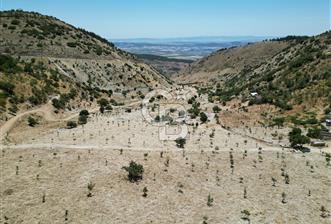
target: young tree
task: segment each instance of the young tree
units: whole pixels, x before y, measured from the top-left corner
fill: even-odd
[[[31,127],[35,127],[38,123],[36,119],[30,116],[28,118],[28,125]]]
[[[147,187],[144,187],[143,190],[143,195],[141,196],[146,197],[147,197],[147,193],[148,191]]]
[[[328,209],[327,211],[326,208],[323,206],[321,206],[320,212],[321,210],[321,215],[319,215],[323,218],[326,218],[330,216]]]
[[[284,191],[282,194],[282,203],[285,204],[287,203],[286,198],[286,194]]]
[[[248,188],[244,187],[244,199],[248,198],[247,197],[247,189]]]
[[[285,174],[285,183],[288,184],[289,184],[290,181],[289,176],[288,174]]]
[[[101,98],[101,99],[97,101],[100,107],[100,109],[99,109],[101,113],[104,113],[104,111],[109,105],[109,101],[107,99],[103,98]]]
[[[182,137],[178,138],[175,140],[176,144],[177,147],[180,148],[184,148],[184,147],[186,143],[186,139],[184,138],[180,138]]]
[[[88,197],[92,197],[93,195],[92,196],[92,191],[95,186],[95,184],[90,181],[87,186],[88,190],[87,198]]]
[[[154,120],[156,122],[160,122],[161,119],[159,115],[157,115]]]
[[[247,223],[250,223],[250,212],[248,210],[245,210],[241,211],[242,216],[241,219],[249,222]]]
[[[326,153],[325,156],[326,161],[328,166],[330,166],[331,157],[331,153]]]
[[[272,182],[273,182],[272,186],[275,187],[276,185],[277,180],[273,177],[272,178]]]
[[[102,113],[104,113],[105,109],[103,106],[100,106],[99,111]]]
[[[72,129],[77,127],[77,123],[74,121],[68,121],[67,123],[67,127],[68,129]]]
[[[219,113],[221,111],[221,107],[220,109],[216,104],[213,108],[213,112],[215,113]]]
[[[214,200],[209,193],[207,200],[207,206],[209,207],[213,206],[213,202]]]

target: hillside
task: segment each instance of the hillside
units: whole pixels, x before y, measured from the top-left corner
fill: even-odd
[[[1,11],[0,16],[0,50],[1,58],[0,71],[1,75],[0,80],[2,84],[1,103],[2,111],[7,110],[17,104],[27,103],[31,106],[45,103],[51,96],[66,93],[68,88],[75,86],[76,92],[83,93],[83,97],[90,101],[106,92],[106,96],[113,95],[117,100],[126,101],[138,99],[151,89],[161,86],[168,86],[168,80],[153,68],[137,59],[132,55],[117,48],[105,39],[91,32],[72,26],[53,17],[47,16],[32,12],[16,11]],[[12,83],[9,93],[3,86]],[[32,102],[24,98],[40,98]],[[21,100],[13,99],[14,94]],[[43,91],[46,85],[48,90]],[[18,110],[14,108],[13,112]]]
[[[240,47],[235,47],[227,49],[221,49],[212,54],[193,63],[191,65],[179,72],[178,77],[178,81],[186,83],[191,82],[212,82],[222,78],[222,76],[227,75],[233,75],[239,73],[245,69],[249,69],[255,67],[264,63],[269,59],[280,52],[288,46],[288,43],[284,42],[261,42],[254,44],[250,44]]]
[[[290,37],[273,40],[231,49],[221,50],[208,57],[194,63],[190,66],[182,71],[177,75],[176,80],[181,83],[196,83],[199,87],[203,86],[205,88],[200,90],[208,93],[210,101],[218,101],[225,102],[235,98],[239,98],[244,102],[249,101],[250,105],[257,104],[272,104],[281,109],[290,111],[295,109],[297,105],[303,110],[316,110],[320,112],[329,107],[331,103],[331,33],[327,32],[314,37]],[[254,97],[250,93],[256,93]]]

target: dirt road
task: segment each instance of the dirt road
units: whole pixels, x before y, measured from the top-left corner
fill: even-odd
[[[79,115],[77,114],[79,113],[75,113],[68,116],[64,118],[60,119],[56,117],[53,111],[53,107],[51,101],[46,104],[38,108],[36,108],[18,114],[7,121],[0,127],[0,141],[1,143],[6,136],[9,131],[14,127],[16,123],[26,116],[28,115],[35,114],[41,115],[46,121],[64,121],[69,120]]]

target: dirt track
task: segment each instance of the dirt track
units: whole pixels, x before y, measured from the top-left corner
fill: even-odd
[[[46,121],[66,121],[78,116],[78,113],[75,113],[64,118],[59,119],[54,115],[53,111],[54,109],[50,102],[48,102],[48,103],[38,108],[36,108],[18,114],[14,117],[13,117],[3,124],[0,128],[0,142],[2,142],[8,132],[10,132],[17,122],[21,120],[24,117],[28,115],[35,114],[41,115]]]

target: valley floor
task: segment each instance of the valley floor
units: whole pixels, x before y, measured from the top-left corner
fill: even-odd
[[[0,223],[183,223],[216,223],[260,223],[330,223],[331,197],[331,187],[330,168],[327,164],[324,152],[331,152],[330,147],[322,149],[313,148],[311,153],[303,154],[281,146],[289,145],[285,137],[288,129],[268,128],[256,125],[226,129],[213,121],[194,128],[189,125],[189,136],[184,149],[179,149],[173,141],[159,141],[159,128],[144,120],[140,109],[133,109],[131,113],[125,112],[125,108],[118,108],[110,114],[95,113],[91,115],[86,125],[71,129],[64,128],[63,122],[75,117],[75,114],[50,122],[45,118],[34,128],[28,127],[23,117],[17,121],[1,146],[0,164],[1,172],[0,184],[1,214]],[[131,160],[143,165],[145,171],[142,182],[130,183],[127,179],[127,173],[121,168],[128,165]],[[88,183],[93,183],[92,197],[88,197]],[[144,186],[148,190],[147,197],[142,197]],[[233,155],[233,169],[229,160]],[[206,205],[210,194],[210,204]],[[322,205],[326,211],[321,211]],[[277,137],[272,136],[276,131]]]

